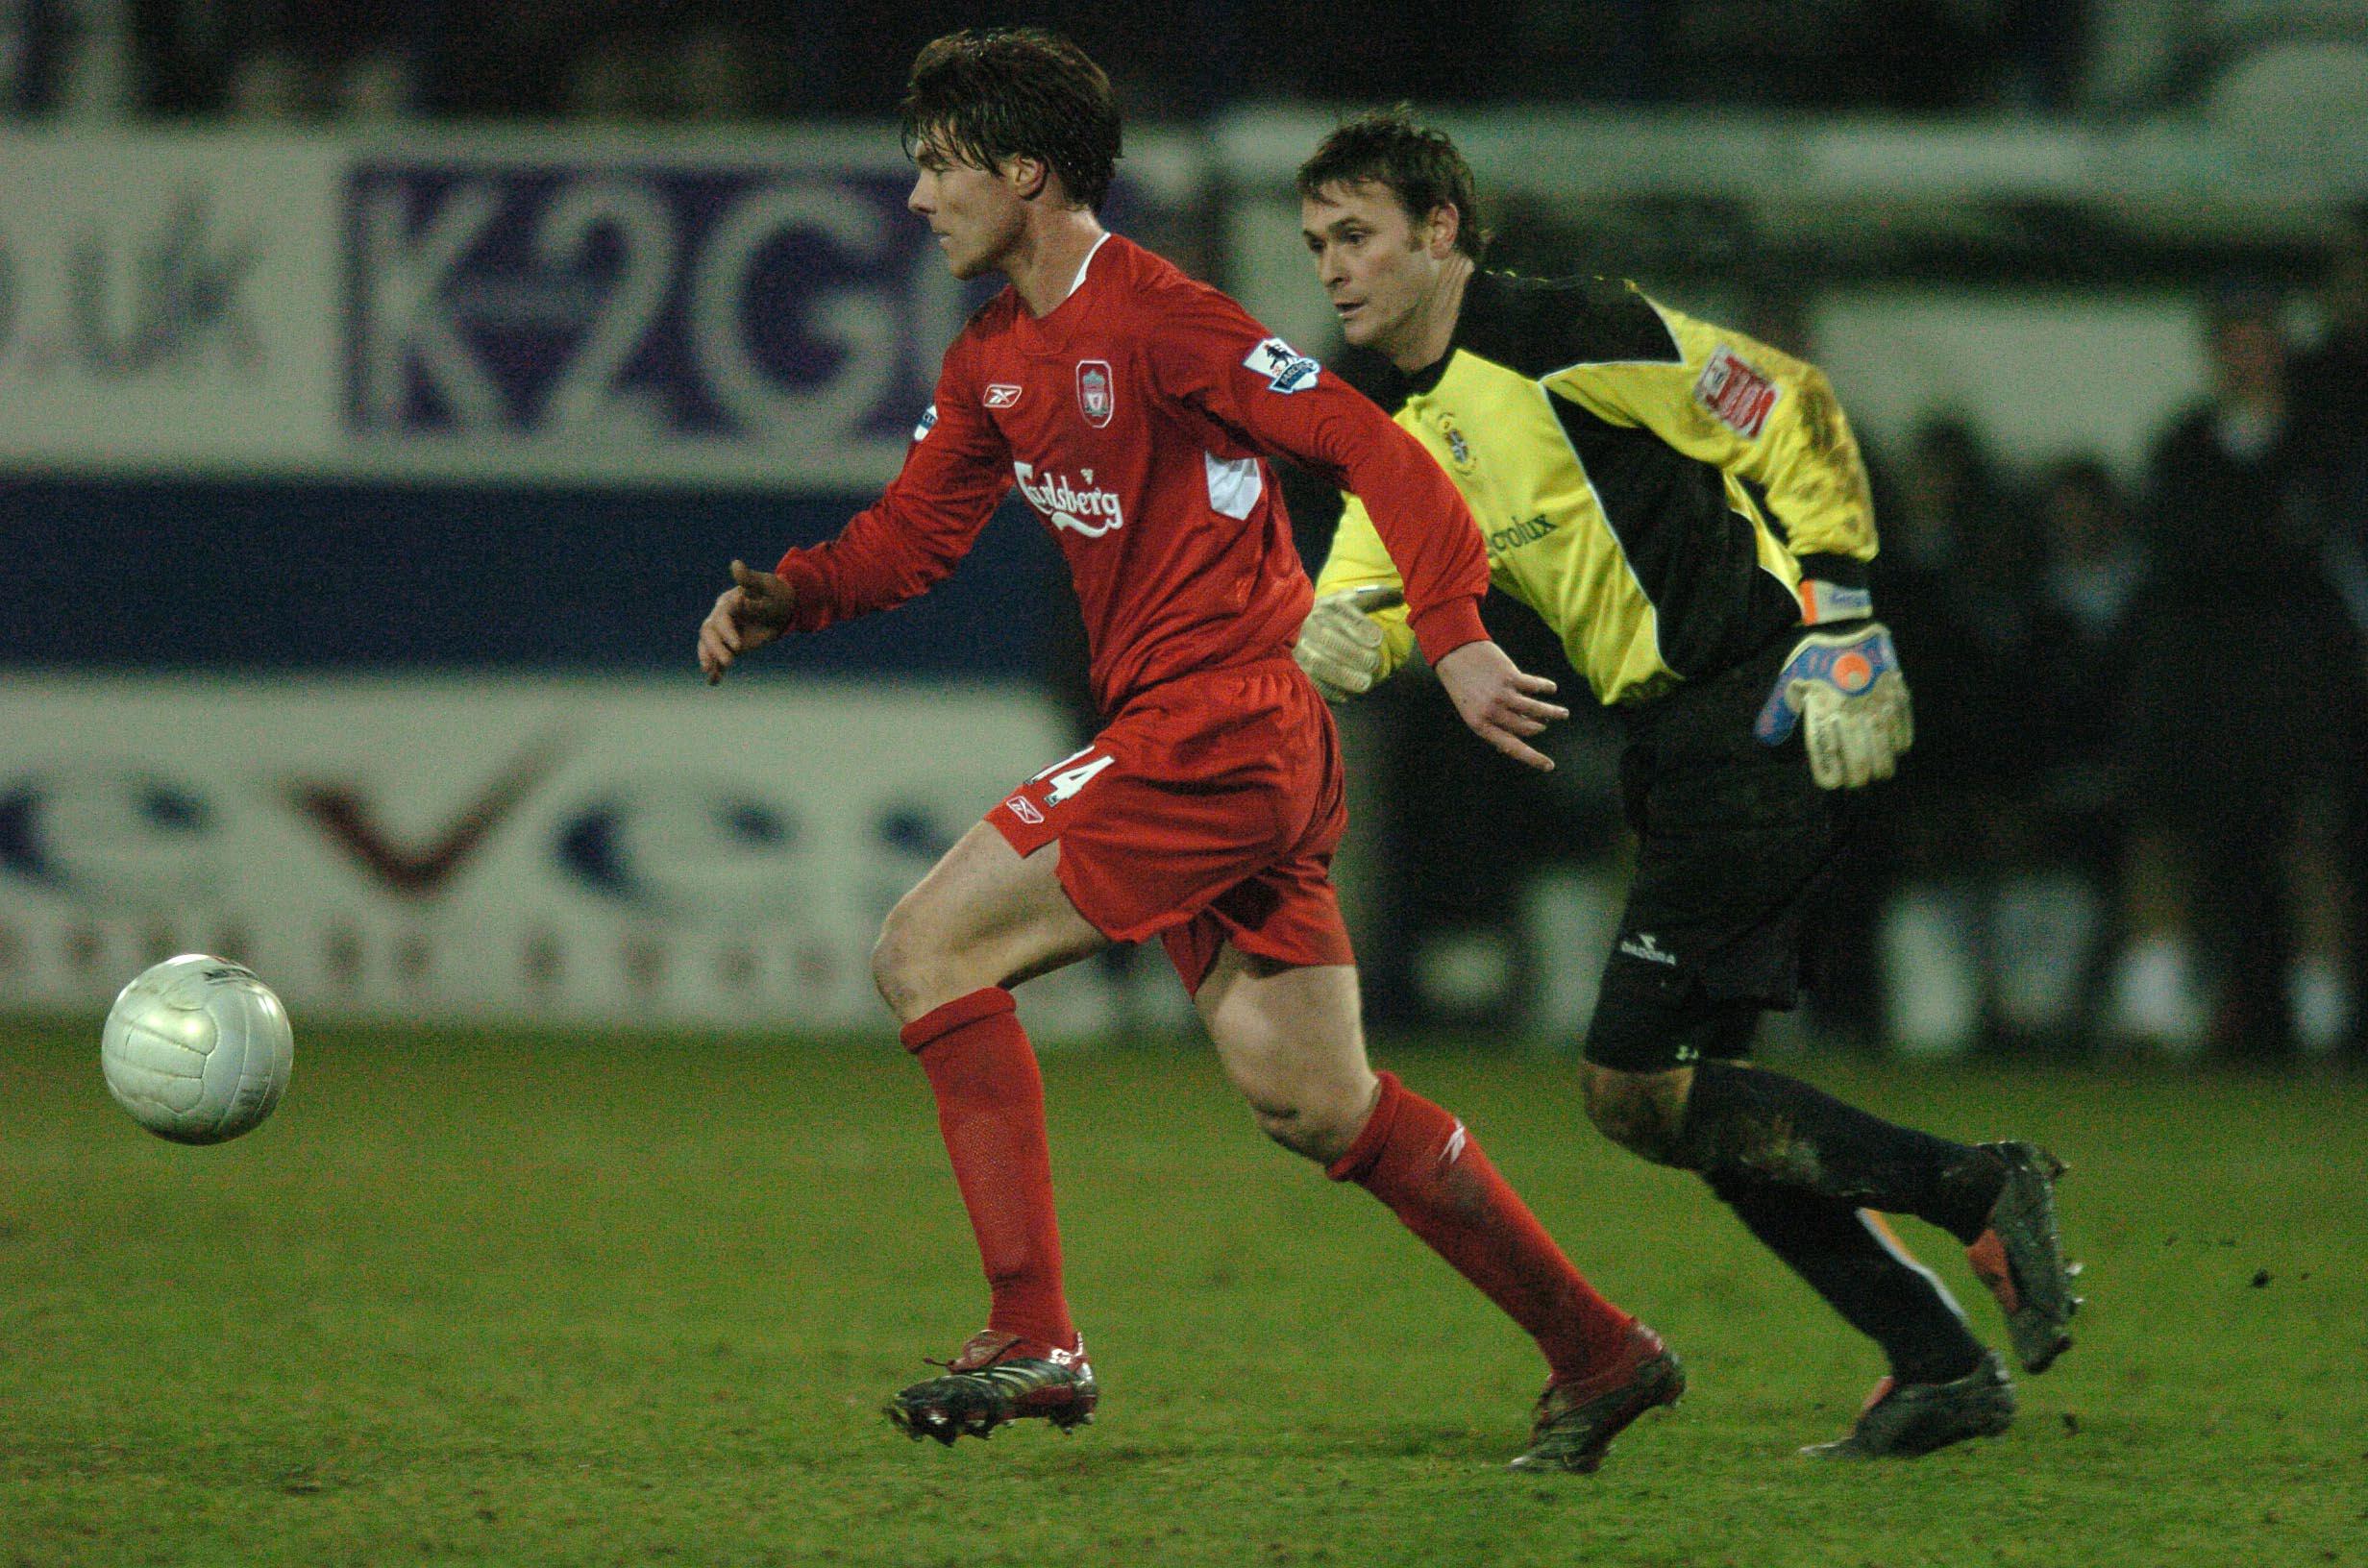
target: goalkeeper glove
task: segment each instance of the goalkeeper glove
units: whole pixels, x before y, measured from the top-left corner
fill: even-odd
[[[1340,702],[1369,690],[1380,679],[1385,633],[1369,613],[1403,603],[1402,590],[1389,585],[1370,585],[1319,597],[1304,624],[1294,650],[1294,657],[1328,702]]]
[[[1889,632],[1881,623],[1868,622],[1852,628],[1810,632],[1793,649],[1754,725],[1755,736],[1765,745],[1781,745],[1800,723],[1814,781],[1823,788],[1855,788],[1893,775],[1897,759],[1912,743],[1912,720],[1909,694]]]

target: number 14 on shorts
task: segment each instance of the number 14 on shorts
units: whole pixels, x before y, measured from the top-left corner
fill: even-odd
[[[1003,825],[1003,830],[1023,854],[1031,852],[1038,843],[1052,836],[1048,814],[1070,799],[1117,760],[1113,754],[1100,749],[1098,742],[1039,772],[1017,793],[1006,797],[999,807],[1019,826]]]
[[[1112,765],[1116,758],[1106,753],[1097,754],[1097,747],[1087,747],[1032,776],[1031,782],[1049,781],[1049,788],[1044,797],[1046,805],[1056,805],[1073,796],[1102,771]]]

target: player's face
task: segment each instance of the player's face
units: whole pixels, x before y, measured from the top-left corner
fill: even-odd
[[[1419,331],[1418,311],[1437,292],[1452,243],[1443,248],[1436,241],[1436,224],[1418,224],[1390,188],[1373,181],[1355,184],[1330,184],[1302,201],[1302,233],[1348,343],[1388,354]]]
[[[916,182],[907,203],[909,209],[930,225],[956,279],[968,280],[998,269],[1023,235],[1026,207],[1003,173],[966,162],[932,137],[915,148]]]

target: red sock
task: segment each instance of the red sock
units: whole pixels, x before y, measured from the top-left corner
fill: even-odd
[[[1391,1208],[1403,1223],[1537,1339],[1556,1382],[1574,1380],[1618,1356],[1633,1320],[1593,1290],[1502,1177],[1458,1119],[1382,1072],[1380,1100],[1351,1149],[1327,1170],[1333,1180],[1354,1180]]]
[[[901,1041],[917,1055],[936,1096],[942,1136],[972,1224],[991,1291],[989,1329],[1061,1349],[1074,1349],[1078,1340],[1062,1287],[1062,1260],[1054,1211],[1041,1074],[1008,991],[994,986],[969,993],[930,1012],[902,1029]]]

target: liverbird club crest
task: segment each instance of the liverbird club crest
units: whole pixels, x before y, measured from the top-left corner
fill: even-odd
[[[1077,392],[1080,408],[1087,421],[1096,428],[1105,427],[1111,419],[1114,407],[1112,371],[1107,361],[1086,360],[1077,365]]]

